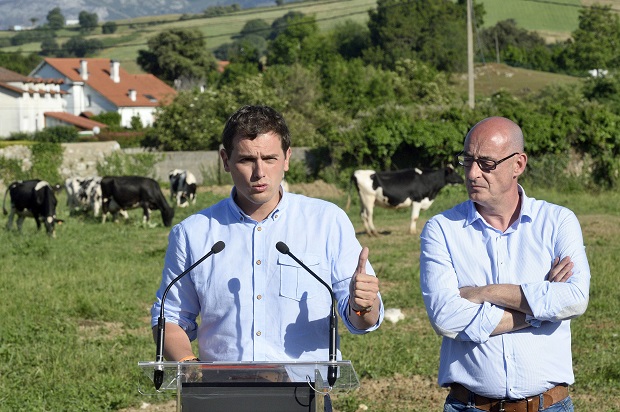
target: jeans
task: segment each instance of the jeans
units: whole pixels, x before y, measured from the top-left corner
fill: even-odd
[[[459,412],[463,411],[472,412],[483,411],[480,409],[478,409],[472,406],[469,406],[455,399],[448,395],[445,402],[443,412]],[[574,412],[574,407],[570,396],[548,407],[543,409],[539,409],[539,411],[552,412]]]

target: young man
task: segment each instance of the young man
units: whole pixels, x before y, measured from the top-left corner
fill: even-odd
[[[288,127],[279,113],[267,106],[244,106],[228,119],[223,132],[223,148],[220,154],[226,171],[231,174],[234,184],[230,197],[188,218],[173,228],[170,234],[161,285],[151,312],[155,336],[162,294],[172,280],[204,255],[218,241],[225,241],[225,250],[206,260],[173,285],[165,300],[165,359],[175,361],[197,359],[189,342],[198,338],[199,358],[204,361],[328,361],[329,321],[332,301],[329,290],[287,255],[276,250],[277,242],[284,242],[291,252],[332,288],[337,300],[338,313],[351,333],[360,334],[378,329],[383,317],[383,307],[379,292],[379,282],[367,260],[369,250],[360,246],[351,222],[343,211],[332,203],[282,191],[280,183],[289,166],[291,151]]]
[[[590,272],[579,222],[569,209],[527,197],[517,180],[527,165],[521,128],[507,118],[491,117],[476,124],[467,135],[459,162],[464,168],[469,200],[432,218],[427,223],[421,235],[420,273],[422,294],[432,326],[442,337],[438,383],[451,389],[443,411],[573,411],[567,387],[574,382],[572,366],[570,320],[584,313],[588,304]]]

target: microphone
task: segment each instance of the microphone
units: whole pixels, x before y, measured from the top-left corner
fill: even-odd
[[[309,273],[324,286],[328,289],[332,300],[330,320],[329,351],[329,361],[335,363],[337,359],[336,340],[337,342],[337,327],[338,323],[337,320],[336,299],[331,286],[327,284],[324,280],[317,275],[301,261],[291,253],[289,247],[283,242],[281,241],[276,244],[276,249],[281,253],[289,256]],[[337,377],[337,365],[328,365],[327,379],[330,387],[331,387],[335,384]]]
[[[160,363],[155,368],[153,378],[154,385],[157,391],[163,383],[164,374],[163,365],[160,364],[164,361],[163,351],[164,352],[165,325],[164,310],[164,305],[166,297],[169,291],[174,284],[198,265],[212,255],[221,252],[224,248],[226,244],[222,241],[217,241],[212,247],[209,252],[172,280],[165,289],[161,299],[160,314],[158,318],[157,331],[156,363]]]

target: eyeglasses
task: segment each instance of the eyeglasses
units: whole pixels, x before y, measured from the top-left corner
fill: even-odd
[[[457,160],[460,165],[466,167],[471,167],[475,161],[480,169],[485,172],[488,172],[496,169],[499,164],[505,161],[514,156],[519,154],[519,152],[516,152],[497,161],[489,159],[483,158],[476,158],[467,155],[462,152],[457,156]]]

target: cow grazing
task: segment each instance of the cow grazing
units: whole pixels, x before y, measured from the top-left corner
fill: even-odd
[[[168,204],[164,196],[158,183],[154,180],[146,177],[134,176],[107,176],[102,178],[100,185],[102,196],[102,223],[105,223],[108,212],[112,214],[115,221],[120,211],[140,207],[143,209],[143,219],[146,224],[150,221],[150,210],[160,210],[162,216],[163,224],[169,228],[172,224],[172,220],[174,216],[174,210]]]
[[[378,235],[373,222],[373,213],[374,205],[390,208],[400,208],[412,206],[412,212],[409,233],[414,235],[417,231],[416,224],[421,210],[425,210],[430,207],[439,191],[447,184],[460,184],[465,182],[454,169],[450,166],[442,169],[426,171],[416,169],[406,169],[395,171],[376,172],[372,170],[356,170],[351,178],[357,188],[361,203],[361,217],[368,235]]]
[[[100,187],[101,177],[93,176],[95,177],[73,177],[65,179],[65,188],[67,195],[67,205],[71,213],[72,212],[80,210],[84,211],[93,210],[94,216],[98,216],[101,206],[101,191]]]
[[[41,220],[42,219],[47,231],[48,235],[55,237],[55,224],[64,222],[56,217],[56,212],[57,200],[54,193],[55,186],[51,186],[47,181],[37,180],[18,181],[11,183],[5,192],[3,203],[3,212],[6,216],[8,213],[5,207],[7,193],[10,193],[11,209],[6,227],[11,231],[14,215],[18,214],[17,227],[21,233],[23,222],[26,217],[34,217],[37,225],[37,230],[40,230]]]
[[[171,202],[176,202],[177,207],[187,207],[191,201],[194,205],[196,200],[196,177],[188,170],[173,169],[169,172],[170,190],[170,198]]]

